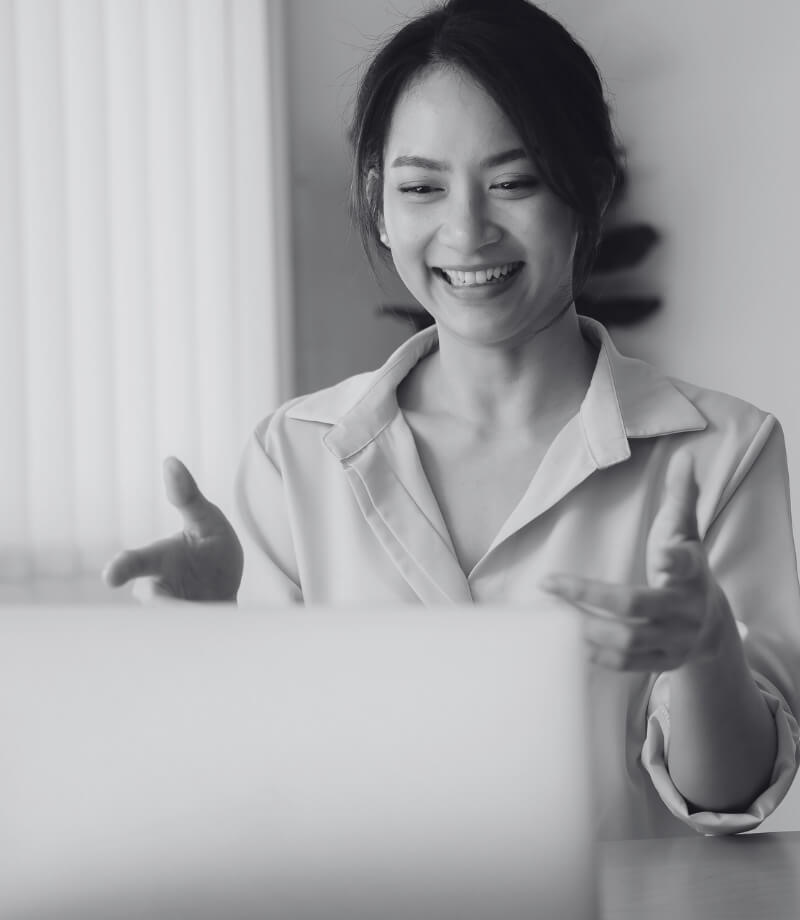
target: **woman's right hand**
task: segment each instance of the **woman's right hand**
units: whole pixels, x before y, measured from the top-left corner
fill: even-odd
[[[110,587],[118,587],[133,579],[147,578],[145,589],[134,590],[137,595],[149,594],[191,601],[235,601],[243,570],[243,550],[235,531],[221,510],[203,496],[188,469],[177,458],[171,457],[164,461],[163,473],[167,497],[183,518],[183,531],[138,549],[122,551],[107,564],[102,577]]]

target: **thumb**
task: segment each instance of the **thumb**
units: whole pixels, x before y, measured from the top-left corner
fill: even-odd
[[[669,463],[666,475],[664,497],[653,526],[657,525],[661,541],[666,544],[699,540],[699,534],[696,509],[699,491],[694,472],[694,462],[690,453],[684,449],[674,454]]]
[[[653,521],[648,535],[646,557],[648,583],[653,587],[662,587],[675,579],[684,580],[693,578],[698,572],[697,548],[700,541],[696,512],[698,489],[693,469],[693,459],[687,451],[680,451],[671,458],[667,471],[662,501]]]
[[[209,511],[214,507],[203,495],[199,489],[194,478],[185,465],[178,458],[170,456],[166,458],[163,464],[163,479],[168,500],[180,512],[186,529],[190,530],[207,521]]]

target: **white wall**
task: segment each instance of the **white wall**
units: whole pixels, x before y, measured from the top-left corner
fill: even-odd
[[[295,298],[296,310],[296,391],[304,392],[336,382],[344,376],[377,366],[407,336],[409,329],[394,319],[376,317],[378,303],[410,302],[404,287],[387,272],[383,291],[372,277],[357,235],[348,222],[349,153],[346,142],[347,110],[356,90],[357,68],[380,36],[396,25],[403,9],[416,9],[420,4],[360,0],[287,0],[289,40],[288,48],[294,221]]]
[[[671,0],[547,0],[542,4],[573,31],[598,61],[614,103],[619,134],[628,151],[630,188],[621,213],[654,223],[664,240],[638,273],[640,286],[663,295],[663,310],[639,326],[615,333],[621,348],[652,361],[674,375],[739,395],[777,414],[785,428],[794,492],[795,521],[800,521],[800,408],[795,403],[795,341],[800,303],[795,287],[800,206],[800,121],[796,114],[800,100],[800,5],[794,0],[776,0],[760,5],[737,0]],[[298,389],[307,390],[378,364],[405,335],[400,326],[370,313],[382,295],[370,278],[346,215],[347,163],[342,112],[355,87],[354,69],[372,39],[426,5],[418,0],[294,0],[290,4],[290,46],[293,130],[298,368]],[[800,827],[800,786],[765,828]]]
[[[677,375],[740,395],[777,413],[786,426],[790,452],[800,453],[800,412],[795,408],[793,379],[797,297],[794,287],[800,188],[795,178],[800,154],[800,122],[795,113],[800,102],[799,5],[793,0],[776,0],[760,6],[743,2],[675,0],[668,4],[618,0],[549,0],[546,5],[589,47],[603,73],[615,105],[617,129],[629,152],[631,185],[627,213],[653,221],[666,237],[644,271],[665,300],[664,310],[642,326],[617,334],[618,341]]]

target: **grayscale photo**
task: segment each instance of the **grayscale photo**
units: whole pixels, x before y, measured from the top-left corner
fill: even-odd
[[[796,549],[800,504],[800,412],[796,405],[796,217],[800,210],[800,6],[794,2],[575,0],[0,0],[0,378],[3,439],[0,496],[0,920],[665,920],[672,917],[791,920],[800,915],[800,587]]]

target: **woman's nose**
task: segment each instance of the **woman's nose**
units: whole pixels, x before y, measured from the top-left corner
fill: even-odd
[[[481,194],[472,191],[457,195],[451,195],[448,201],[448,205],[440,230],[440,239],[442,243],[460,254],[468,255],[491,243],[497,242],[500,236],[500,229],[491,221],[486,202]]]

